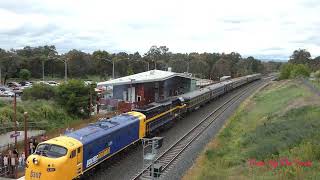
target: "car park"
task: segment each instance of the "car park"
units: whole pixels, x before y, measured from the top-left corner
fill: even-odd
[[[10,91],[4,91],[2,92],[1,92],[0,96],[5,97],[14,97],[14,93]]]
[[[0,97],[13,97],[14,96],[14,92],[12,92],[12,90],[4,86],[1,86],[0,89]]]
[[[21,86],[19,83],[15,82],[8,82],[7,85],[9,88],[12,88]]]

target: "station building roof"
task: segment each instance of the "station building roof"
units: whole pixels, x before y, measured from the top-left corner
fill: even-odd
[[[100,86],[119,85],[132,84],[141,83],[154,82],[158,81],[162,81],[175,77],[192,78],[191,75],[192,74],[182,73],[178,73],[169,71],[155,70],[152,70],[148,71],[132,75],[119,78],[103,82],[98,83],[97,85]]]

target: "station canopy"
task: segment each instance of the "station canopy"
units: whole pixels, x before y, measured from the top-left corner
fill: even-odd
[[[169,71],[155,70],[152,70],[148,71],[132,75],[119,78],[103,82],[98,83],[97,85],[100,86],[107,86],[122,85],[131,84],[144,83],[151,82],[162,81],[175,77],[192,78],[191,75],[192,74],[184,73],[177,73]]]

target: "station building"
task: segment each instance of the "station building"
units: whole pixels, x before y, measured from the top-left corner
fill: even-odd
[[[155,70],[148,71],[107,81],[98,83],[98,87],[103,86],[110,90],[105,94],[106,104],[113,106],[120,106],[133,107],[137,107],[141,106],[164,99],[191,91],[196,90],[196,80],[190,76],[192,74],[184,73],[177,73],[169,71]]]

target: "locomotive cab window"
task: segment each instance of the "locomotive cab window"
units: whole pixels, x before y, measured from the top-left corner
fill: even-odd
[[[58,158],[66,155],[68,151],[67,150],[66,148],[58,145],[52,144],[39,144],[35,152],[36,154],[52,158]]]
[[[70,155],[70,158],[74,158],[76,155],[76,150],[73,150]]]

